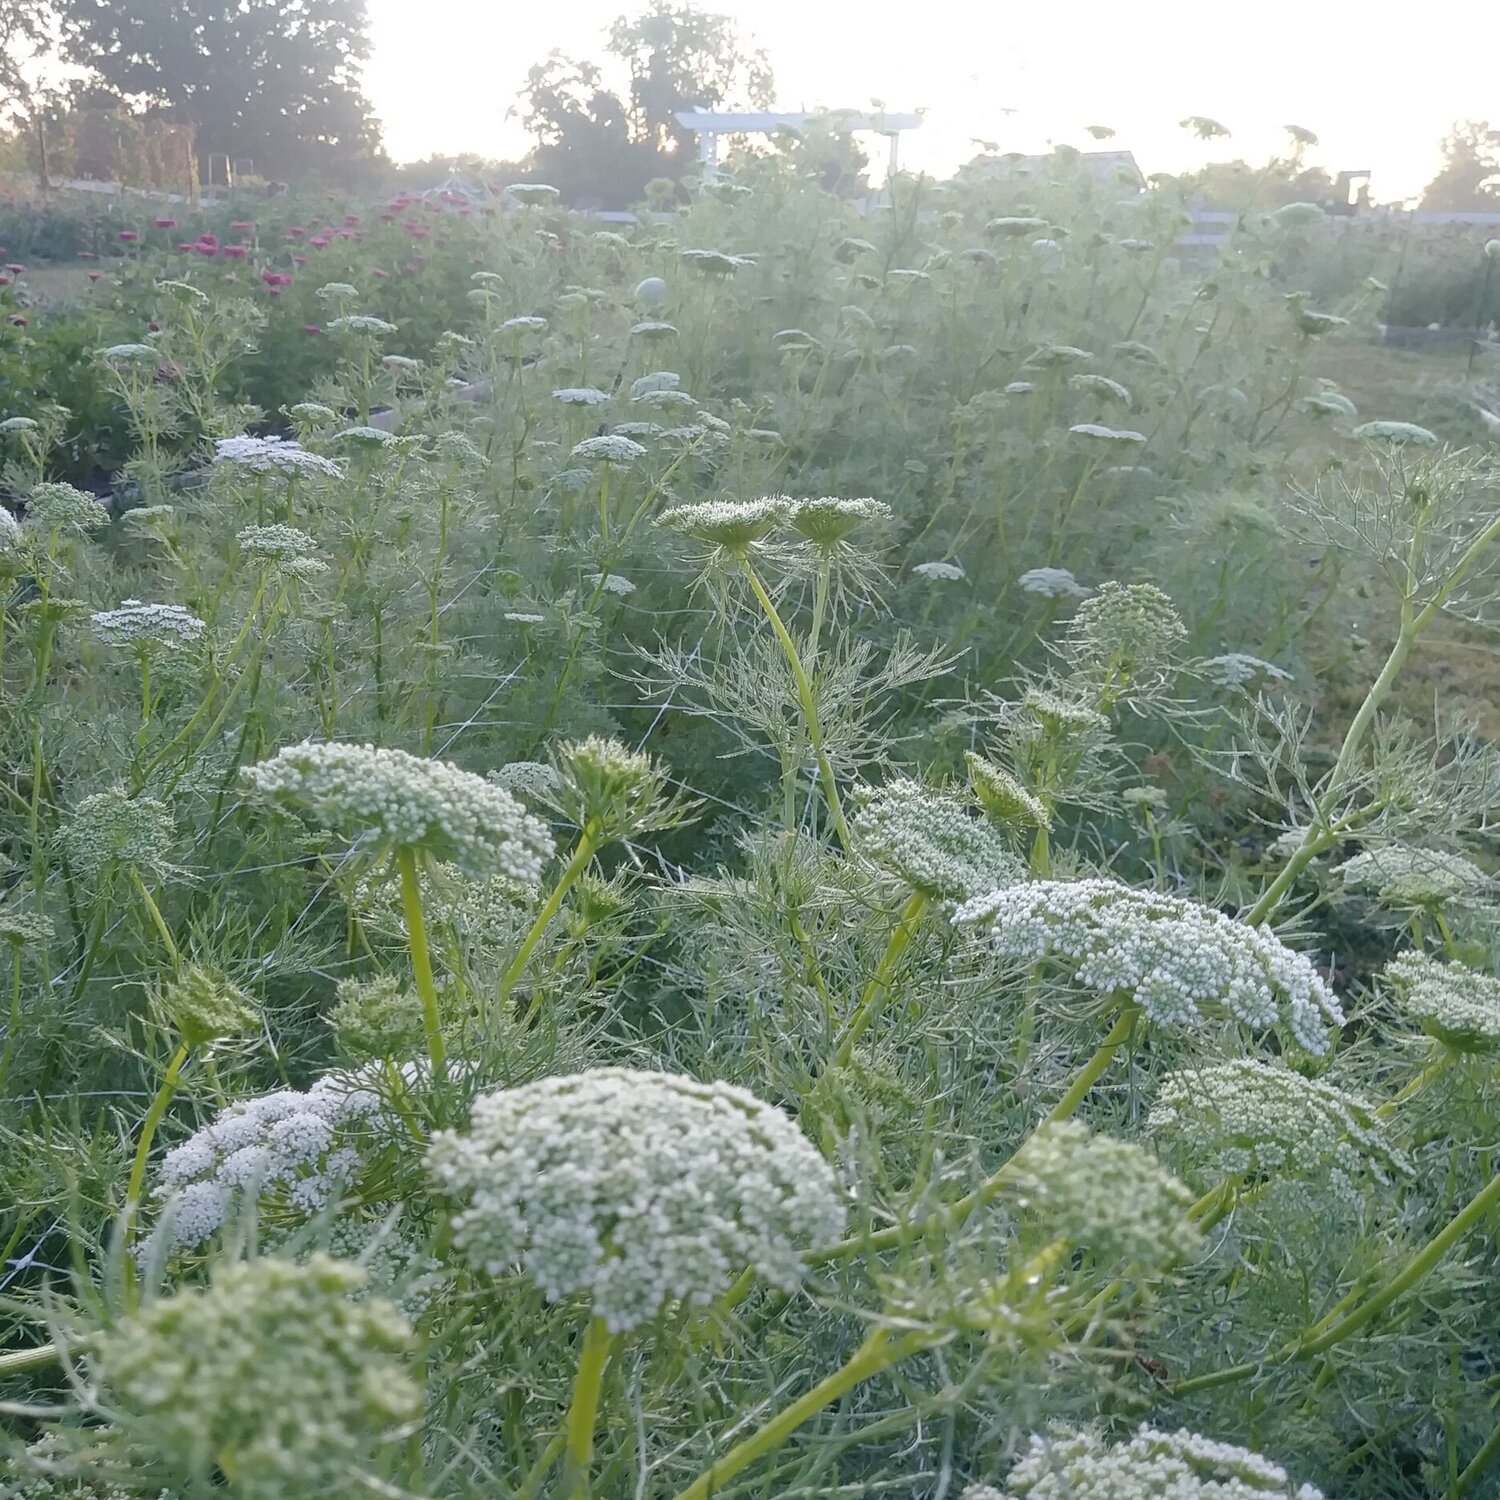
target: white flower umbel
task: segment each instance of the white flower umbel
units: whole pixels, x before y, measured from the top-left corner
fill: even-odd
[[[307,557],[315,551],[314,538],[299,529],[282,524],[244,527],[235,538],[242,552],[254,556],[279,560]]]
[[[783,496],[771,496],[747,500],[717,500],[691,504],[668,510],[660,515],[657,524],[714,546],[734,550],[740,550],[763,538],[788,518],[792,503]]]
[[[124,343],[99,350],[100,359],[112,365],[121,365],[155,363],[160,357],[158,349],[150,345],[139,343]]]
[[[899,778],[877,789],[863,789],[855,794],[857,809],[850,824],[856,848],[879,864],[894,871],[917,891],[936,900],[963,900],[1023,878],[1024,872],[1001,832],[972,811],[965,798],[934,791],[911,779]]]
[[[247,435],[216,440],[213,465],[225,464],[263,474],[270,473],[338,478],[344,477],[342,468],[330,459],[307,451],[296,442],[276,437],[260,438]]]
[[[438,1185],[464,1203],[453,1217],[454,1242],[475,1266],[496,1277],[520,1267],[551,1300],[587,1292],[595,1315],[614,1333],[644,1324],[674,1300],[703,1306],[722,1293],[746,1265],[782,1290],[795,1288],[805,1269],[800,1246],[831,1244],[843,1229],[845,1212],[830,1166],[788,1117],[741,1088],[659,1072],[602,1068],[482,1096],[474,1106],[470,1133],[439,1132],[427,1156]]]
[[[1302,1048],[1318,1055],[1328,1050],[1327,1026],[1343,1024],[1343,1013],[1331,991],[1307,957],[1286,948],[1268,927],[1253,928],[1193,901],[1097,878],[1073,882],[1043,881],[1009,886],[969,901],[954,914],[955,925],[984,929],[996,954],[1029,962],[1049,958],[1070,966],[1078,983],[1106,995],[1121,995],[1138,1005],[1153,1024],[1194,1027],[1214,1018],[1230,1018],[1255,1028],[1284,1025]]]
[[[246,1198],[287,1216],[308,1217],[326,1207],[352,1178],[368,1151],[380,1147],[401,1124],[374,1086],[374,1072],[327,1074],[305,1091],[284,1090],[236,1102],[164,1157],[152,1195],[164,1206],[157,1239],[169,1249],[193,1249],[213,1237]],[[406,1083],[419,1083],[427,1076],[411,1064],[402,1068]]]
[[[682,377],[675,371],[660,370],[647,373],[633,380],[630,386],[629,393],[632,400],[654,392],[679,389]]]
[[[588,463],[629,464],[645,456],[648,450],[641,444],[625,436],[614,434],[591,437],[583,440],[571,450],[570,457]]]
[[[1393,445],[1435,446],[1438,440],[1435,434],[1428,429],[1417,424],[1393,420],[1377,420],[1362,424],[1353,429],[1353,436],[1373,442],[1381,442]]]
[[[872,498],[817,497],[794,502],[788,517],[789,527],[815,547],[828,548],[836,546],[862,524],[884,525],[890,521],[892,513],[888,505]]]
[[[1147,440],[1144,434],[1137,431],[1126,429],[1115,429],[1098,423],[1082,423],[1073,425],[1067,430],[1074,435],[1097,441],[1121,444],[1144,445]]]
[[[1003,1493],[982,1485],[966,1491],[961,1500],[979,1500],[985,1489],[998,1500],[1324,1500],[1321,1492],[1306,1484],[1296,1488],[1284,1469],[1252,1451],[1182,1430],[1170,1433],[1143,1425],[1131,1440],[1111,1445],[1094,1432],[1059,1432],[1032,1435],[1027,1449],[1010,1473]]]
[[[1023,591],[1048,598],[1087,597],[1088,589],[1081,585],[1069,570],[1055,567],[1039,567],[1023,572],[1017,580]]]
[[[1394,984],[1400,1007],[1428,1033],[1456,1050],[1468,1052],[1490,1051],[1500,1047],[1500,980],[1457,963],[1442,963],[1423,953],[1411,951],[1401,954],[1386,967],[1385,975]]]
[[[542,333],[549,325],[545,317],[532,315],[521,315],[507,319],[499,325],[500,331],[519,334],[526,333]]]
[[[50,482],[36,485],[26,497],[26,518],[28,523],[43,532],[86,532],[102,529],[109,524],[109,514],[102,502],[92,495],[64,482]]]
[[[364,314],[349,314],[331,320],[326,326],[329,332],[348,332],[368,336],[387,336],[397,332],[397,326],[376,316]]]
[[[1324,1080],[1306,1078],[1284,1065],[1244,1058],[1206,1067],[1181,1070],[1166,1076],[1147,1121],[1147,1134],[1168,1139],[1200,1170],[1196,1180],[1206,1186],[1232,1178],[1310,1180],[1345,1201],[1358,1201],[1367,1178],[1386,1183],[1410,1169],[1402,1156],[1387,1143],[1371,1106]]]
[[[1404,845],[1393,845],[1362,851],[1333,869],[1345,891],[1372,895],[1380,904],[1395,908],[1437,907],[1450,902],[1479,899],[1491,886],[1490,878],[1467,858],[1451,852]]]
[[[553,399],[564,405],[586,407],[592,407],[607,404],[611,397],[604,391],[590,387],[562,388],[553,390],[552,395]]]
[[[594,573],[586,576],[586,581],[589,585],[620,597],[626,597],[635,592],[637,586],[630,580],[620,575]]]
[[[960,581],[967,577],[963,567],[955,562],[945,561],[929,561],[914,565],[911,571],[917,575],[935,581]]]
[[[91,618],[94,629],[101,639],[109,645],[143,649],[154,647],[173,649],[199,641],[206,628],[205,622],[182,606],[173,604],[146,603],[128,598],[118,608],[94,613]]]
[[[497,872],[526,885],[535,885],[554,847],[546,828],[501,787],[445,762],[367,745],[310,742],[289,747],[243,772],[248,787],[263,799],[301,809],[319,823],[348,835],[375,834],[383,847],[420,849],[474,874]]]
[[[1241,688],[1257,685],[1290,683],[1293,675],[1274,664],[1244,653],[1228,653],[1204,660],[1202,664],[1203,672],[1217,685],[1228,688]]]

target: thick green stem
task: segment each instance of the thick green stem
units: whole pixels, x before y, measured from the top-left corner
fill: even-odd
[[[163,1075],[162,1080],[142,1122],[141,1131],[128,1179],[121,1234],[127,1289],[134,1294],[134,1262],[128,1251],[133,1239],[138,1209],[143,1195],[145,1174],[155,1133],[176,1091],[182,1070],[192,1049],[184,1041],[174,1052]]]
[[[1498,1424],[1458,1477],[1453,1492],[1458,1500],[1472,1492],[1472,1487],[1494,1460],[1500,1456],[1500,1426]]]
[[[923,892],[914,892],[905,904],[875,971],[863,991],[834,1056],[833,1066],[843,1066],[847,1064],[861,1036],[882,1010],[890,991],[894,974],[931,904],[931,898]]]
[[[415,981],[422,1010],[424,1029],[435,1083],[441,1081],[445,1072],[445,1049],[438,998],[431,963],[418,879],[417,856],[415,849],[408,845],[397,849],[396,857],[400,880],[402,900]]]
[[[872,1331],[846,1363],[782,1410],[740,1442],[678,1494],[675,1500],[707,1500],[756,1460],[780,1447],[799,1427],[851,1389],[929,1343],[933,1335],[912,1333],[895,1339],[887,1328]]]
[[[24,1373],[54,1364],[63,1359],[63,1351],[56,1343],[50,1342],[27,1349],[0,1353],[0,1380],[10,1375]]]
[[[614,1337],[601,1318],[595,1317],[589,1323],[580,1353],[571,1402],[565,1425],[565,1455],[562,1493],[567,1500],[586,1500],[589,1493],[589,1473],[600,1392]]]
[[[774,603],[747,557],[742,555],[740,559],[741,568],[780,644],[792,675],[810,745],[814,754],[823,791],[839,842],[847,853],[850,846],[849,834],[835,775],[828,757],[814,694],[795,643],[777,611]]]
[[[524,937],[513,958],[502,975],[499,984],[499,999],[504,1002],[521,976],[532,953],[555,917],[567,892],[587,867],[598,848],[602,831],[597,819],[590,819],[584,826],[569,862]]]
[[[146,908],[147,912],[167,951],[174,968],[180,967],[181,959],[179,950],[157,904],[137,869],[132,868],[130,872],[131,881]]]

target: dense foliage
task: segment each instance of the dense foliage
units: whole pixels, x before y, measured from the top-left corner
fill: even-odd
[[[213,234],[143,228],[78,311],[14,313],[0,345],[3,1002],[0,1006],[0,1378],[10,1490],[26,1500],[209,1495],[1094,1497],[1462,1497],[1495,1493],[1497,937],[1486,828],[1500,763],[1451,702],[1403,698],[1403,675],[1445,619],[1485,625],[1500,578],[1499,472],[1470,387],[1365,409],[1327,373],[1370,338],[1382,289],[1311,285],[1332,231],[1306,204],[1245,220],[1212,265],[1184,259],[1170,200],[1121,197],[1059,159],[1053,181],[898,182],[868,218],[770,160],[622,233],[567,215],[536,185],[490,217],[441,200]]]

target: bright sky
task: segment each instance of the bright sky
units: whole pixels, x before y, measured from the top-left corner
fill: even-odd
[[[802,0],[699,0],[707,8],[730,12],[772,57],[781,108],[866,108],[876,98],[892,110],[927,109],[924,127],[903,140],[903,165],[943,174],[976,152],[973,137],[1000,143],[1002,150],[1042,151],[1050,142],[1091,146],[1083,126],[1103,123],[1118,131],[1110,146],[1133,150],[1144,171],[1171,171],[1238,154],[1255,163],[1286,147],[1283,124],[1301,124],[1322,138],[1309,160],[1337,170],[1371,168],[1375,198],[1388,201],[1416,193],[1435,169],[1439,140],[1456,118],[1500,119],[1493,0],[1432,0],[1386,24],[1366,0],[1265,0],[1233,6],[1206,0],[1046,0],[1022,7],[985,0]],[[560,0],[552,5],[479,0],[368,0],[374,50],[366,81],[395,160],[468,150],[501,158],[521,155],[529,142],[510,112],[528,67],[553,48],[598,59],[608,22],[634,7],[626,0]],[[1205,148],[1176,126],[1188,114],[1209,115],[1230,127],[1233,138]]]

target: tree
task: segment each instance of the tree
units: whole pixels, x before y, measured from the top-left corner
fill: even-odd
[[[1443,164],[1425,190],[1421,202],[1422,209],[1490,211],[1500,210],[1500,130],[1490,129],[1488,122],[1457,122],[1442,144]]]
[[[138,106],[195,125],[201,162],[217,155],[253,160],[260,176],[290,177],[321,171],[346,175],[379,157],[379,131],[361,87],[360,68],[369,51],[364,0],[60,0],[67,55]]]
[[[610,29],[608,51],[628,65],[631,77],[629,120],[633,139],[650,143],[657,152],[687,161],[694,136],[675,121],[676,112],[697,108],[710,109],[731,106],[766,108],[775,89],[769,60],[762,49],[748,47],[730,16],[704,11],[677,0],[653,0],[648,10],[634,19],[621,16]]]

